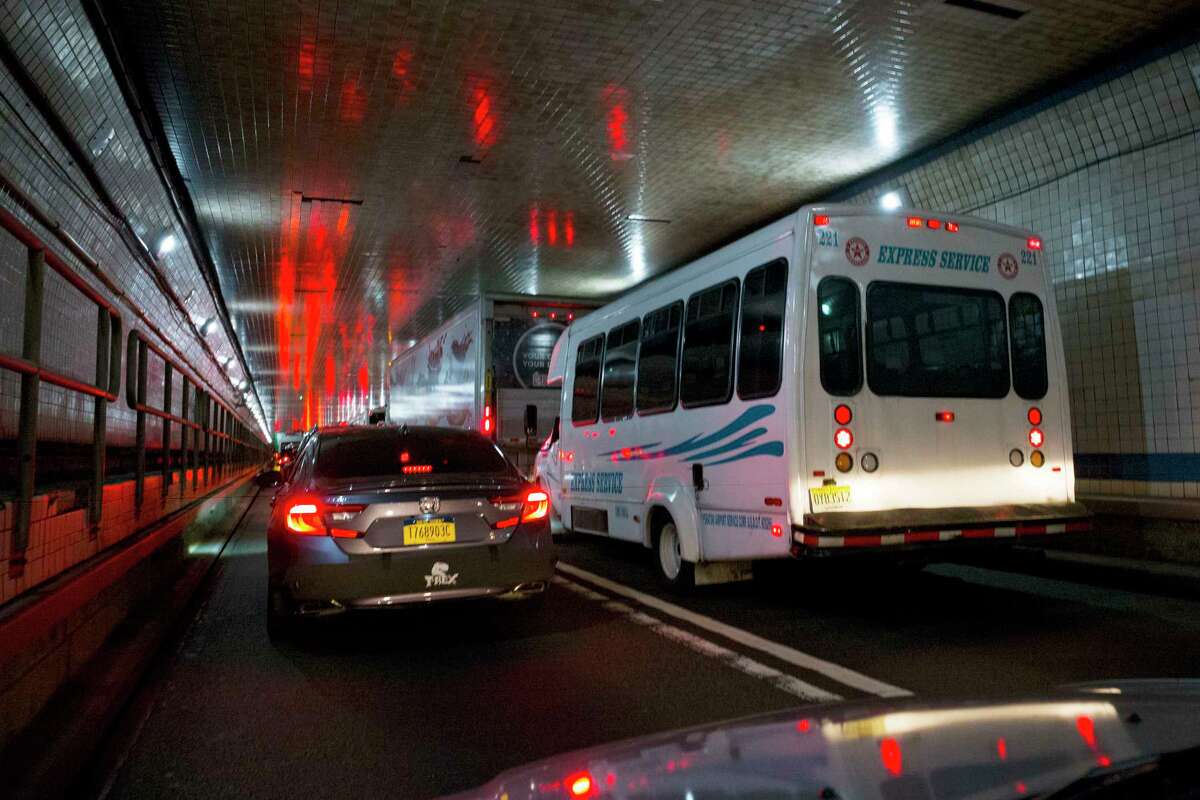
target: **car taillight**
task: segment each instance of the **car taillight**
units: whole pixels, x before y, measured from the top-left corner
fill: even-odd
[[[319,505],[314,502],[300,502],[292,505],[287,509],[285,524],[288,530],[294,533],[305,535],[325,535],[326,531],[324,523],[321,518]]]
[[[304,499],[294,503],[289,507],[285,516],[285,526],[291,533],[313,536],[331,536],[337,538],[359,538],[361,532],[327,524],[327,519],[333,523],[350,521],[367,507],[360,504],[326,504],[314,499]]]
[[[523,495],[492,498],[490,502],[499,509],[506,511],[520,511],[519,515],[507,517],[493,524],[493,528],[500,529],[513,527],[521,523],[538,521],[547,517],[549,510],[549,497],[547,493],[539,489],[534,489]]]

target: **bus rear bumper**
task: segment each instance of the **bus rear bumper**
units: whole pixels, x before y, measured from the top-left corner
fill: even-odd
[[[830,512],[806,516],[804,524],[793,527],[793,555],[800,556],[839,551],[876,550],[881,548],[912,549],[934,548],[962,542],[999,542],[1019,540],[1028,543],[1030,538],[1060,534],[1083,533],[1091,530],[1091,515],[1081,503],[1062,503],[960,508],[890,510],[874,512]]]

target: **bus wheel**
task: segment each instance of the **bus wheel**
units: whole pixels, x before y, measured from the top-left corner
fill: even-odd
[[[660,580],[668,587],[676,591],[685,592],[694,586],[694,564],[686,561],[682,558],[680,539],[675,523],[668,517],[655,534],[654,543],[655,562]]]

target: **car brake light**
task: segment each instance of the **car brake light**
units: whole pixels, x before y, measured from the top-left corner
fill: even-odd
[[[828,225],[830,220],[829,215],[819,214],[813,216],[813,222],[814,226],[823,226]]]
[[[945,225],[945,230],[948,232],[959,232],[959,227],[958,223],[952,222],[947,222]]]
[[[1027,241],[1027,248],[1031,250],[1035,250],[1040,251],[1042,248],[1042,240],[1038,237],[1030,237]]]
[[[285,523],[287,529],[292,532],[304,535],[325,535],[325,527],[320,515],[319,506],[314,502],[303,502],[294,504],[287,511]]]
[[[564,784],[567,788],[571,798],[585,798],[593,796],[593,791],[595,788],[593,780],[588,772],[584,771],[569,776],[564,780]]]
[[[908,227],[913,228],[920,228],[924,226],[924,220],[919,217],[907,217],[907,223]]]
[[[525,496],[498,497],[489,499],[492,504],[503,511],[516,511],[520,509],[520,516],[510,516],[492,524],[492,528],[499,529],[514,527],[520,523],[539,521],[547,517],[549,510],[549,497],[547,493],[539,489],[530,490]]]

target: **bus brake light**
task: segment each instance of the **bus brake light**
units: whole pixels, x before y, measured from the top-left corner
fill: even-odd
[[[829,215],[819,214],[813,216],[813,222],[814,226],[825,226],[829,224],[830,219]]]
[[[935,417],[936,421],[944,423],[953,423],[955,419],[955,415],[953,411],[945,410],[935,412]]]
[[[924,226],[924,220],[919,217],[907,217],[907,223],[908,227],[913,228],[920,228]]]
[[[1030,237],[1027,241],[1027,245],[1028,249],[1038,251],[1042,250],[1042,240],[1038,237]]]
[[[834,411],[834,418],[838,425],[848,425],[852,420],[852,411],[846,404],[841,404],[836,407]]]
[[[846,428],[840,428],[835,432],[834,439],[835,446],[840,449],[845,450],[852,446],[853,442],[853,436],[850,430]]]
[[[945,231],[954,233],[959,231],[959,225],[954,222],[947,222],[945,226]]]
[[[942,224],[940,220],[934,219],[930,218],[932,219],[928,219],[926,224],[928,228],[936,230],[940,228]]]
[[[1031,407],[1028,412],[1027,417],[1028,421],[1033,427],[1041,424],[1043,418],[1040,409],[1036,407]]]

